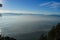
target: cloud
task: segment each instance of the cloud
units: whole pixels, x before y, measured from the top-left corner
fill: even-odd
[[[53,2],[48,2],[40,4],[40,7],[44,7],[53,8],[60,8],[60,2],[56,2],[52,1]]]
[[[3,3],[3,0],[0,0],[0,3]]]

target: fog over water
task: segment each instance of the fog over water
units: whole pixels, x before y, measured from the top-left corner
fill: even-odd
[[[29,33],[34,33],[35,35],[32,36],[35,37],[35,35],[38,35],[38,34],[35,34],[36,32],[38,33],[39,32],[41,31],[42,32],[42,31],[49,31],[52,28],[52,26],[55,26],[56,24],[60,22],[60,17],[57,17],[57,16],[38,16],[38,15],[2,16],[2,17],[0,17],[0,33],[2,33],[3,35],[8,35],[13,37],[16,36],[18,40],[19,38],[20,37],[20,40],[25,40],[26,39],[26,40],[29,40],[29,37],[30,37],[30,40],[34,40],[31,36],[32,34]],[[27,34],[29,34],[29,36],[26,37]],[[24,35],[22,38],[21,34]],[[23,34],[26,34],[26,35]],[[20,36],[17,35],[20,35]],[[39,35],[40,35],[40,34]],[[28,37],[28,38],[27,38]]]

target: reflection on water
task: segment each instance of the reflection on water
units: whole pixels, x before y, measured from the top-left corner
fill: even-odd
[[[2,32],[1,31],[1,27],[0,30],[0,35]]]
[[[52,26],[59,22],[60,22],[59,19],[60,21],[60,17],[56,17],[46,16],[41,16],[33,15],[35,16],[31,15],[23,15],[19,16],[4,16],[0,17],[0,33],[2,30],[2,34],[10,36],[15,37],[20,40],[26,40],[24,39],[28,40],[37,40],[37,36],[38,37],[40,37],[40,34],[44,32],[46,32],[51,29]],[[35,38],[36,38],[36,39],[35,39]]]
[[[0,16],[0,34],[2,34],[2,27],[3,29],[2,24],[2,18]]]

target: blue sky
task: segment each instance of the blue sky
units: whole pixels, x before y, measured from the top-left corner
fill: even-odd
[[[1,3],[4,5],[1,9],[0,7],[0,12],[3,12],[1,13],[6,12],[10,12],[13,13],[11,12],[22,13],[28,13],[41,14],[60,14],[60,0],[2,0],[4,1],[0,0],[0,4]]]

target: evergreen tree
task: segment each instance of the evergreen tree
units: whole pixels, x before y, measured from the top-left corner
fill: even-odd
[[[43,34],[41,35],[39,40],[47,40],[47,36]]]
[[[56,26],[52,26],[54,27],[48,32],[48,35],[44,36],[44,34],[41,35],[39,40],[60,40],[60,24],[59,22]]]
[[[47,39],[50,40],[54,40],[56,35],[56,30],[54,25],[53,28],[49,31],[47,37],[48,35]]]
[[[6,36],[7,37],[2,37],[0,34],[0,40],[16,40],[16,39]]]

